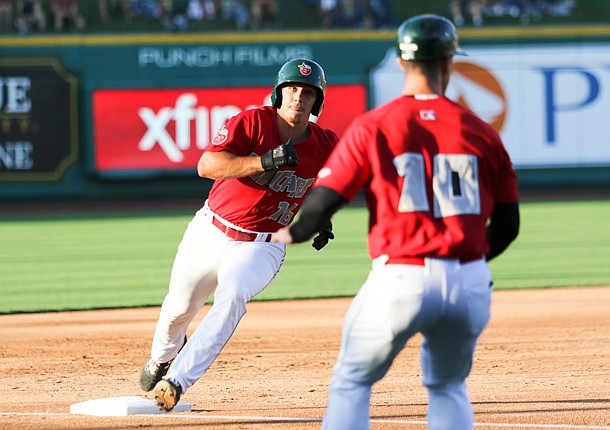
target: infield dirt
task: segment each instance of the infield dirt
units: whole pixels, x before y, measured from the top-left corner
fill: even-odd
[[[70,415],[70,404],[98,398],[141,395],[138,385],[139,370],[147,357],[159,308],[148,308],[0,316],[0,361],[2,394],[0,398],[0,428],[53,430],[141,428],[156,429],[317,429],[324,414],[328,383],[339,346],[342,321],[351,299],[326,299],[301,301],[253,302],[232,339],[206,374],[181,398],[194,406],[191,412],[149,416],[105,417]],[[561,428],[610,429],[610,287],[598,287],[494,292],[491,323],[480,341],[469,383],[477,427],[511,429]],[[371,412],[374,429],[425,429],[426,393],[420,382],[419,353],[420,337],[415,337],[405,348],[386,377],[374,387]],[[190,328],[191,333],[210,307],[205,307]]]

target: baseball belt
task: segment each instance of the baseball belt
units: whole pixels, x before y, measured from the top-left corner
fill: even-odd
[[[430,256],[428,257],[389,257],[385,264],[387,265],[392,264],[397,264],[414,265],[425,266],[425,258],[452,259],[451,257],[440,257]],[[459,258],[460,263],[463,264],[482,259],[479,257],[471,257],[469,258]]]
[[[266,242],[270,242],[272,234],[270,233],[251,233],[240,231],[222,223],[216,216],[212,216],[212,224],[225,234],[228,237],[234,240],[247,242],[254,241],[260,236],[262,236],[262,241]]]

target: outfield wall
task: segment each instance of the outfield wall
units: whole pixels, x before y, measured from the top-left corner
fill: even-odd
[[[101,198],[204,197],[211,183],[196,177],[196,161],[222,123],[240,110],[269,103],[270,92],[278,69],[289,58],[307,57],[316,60],[325,68],[329,84],[324,111],[317,122],[341,134],[355,115],[395,97],[400,92],[401,76],[395,61],[393,32],[330,31],[305,33],[295,32],[187,34],[57,35],[0,38],[0,197],[3,201],[48,198]],[[461,30],[462,44],[469,56],[457,57],[455,71],[447,95],[472,109],[499,131],[517,169],[521,188],[556,187],[610,187],[610,136],[605,128],[610,110],[610,26],[593,27],[489,28]]]

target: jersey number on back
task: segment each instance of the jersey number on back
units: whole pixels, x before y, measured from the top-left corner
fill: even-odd
[[[464,154],[439,154],[433,157],[433,180],[432,187],[434,202],[434,216],[438,218],[448,216],[480,213],[480,200],[477,161],[476,156]],[[399,176],[404,177],[398,209],[399,212],[430,211],[430,206],[427,195],[424,156],[418,153],[404,153],[394,158],[393,162]]]

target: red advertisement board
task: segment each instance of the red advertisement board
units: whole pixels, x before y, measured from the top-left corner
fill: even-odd
[[[170,170],[195,168],[202,151],[216,133],[229,118],[244,109],[270,104],[270,91],[268,87],[236,87],[238,88],[144,89],[98,90],[93,93],[95,168],[100,172],[140,170]],[[355,116],[366,110],[366,90],[364,85],[329,85],[326,95],[324,109],[317,122],[322,126],[333,130],[340,136]]]

